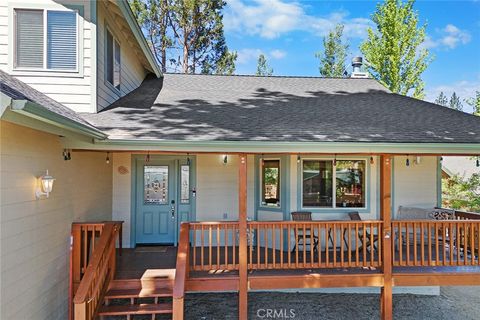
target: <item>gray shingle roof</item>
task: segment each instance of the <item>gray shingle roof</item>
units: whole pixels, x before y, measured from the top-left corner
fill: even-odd
[[[89,127],[94,128],[92,125],[75,112],[62,104],[40,92],[30,86],[10,75],[1,70],[0,71],[0,91],[14,100],[25,100],[37,104],[47,110],[55,113],[63,117]]]
[[[343,79],[288,77],[223,76],[166,74],[163,79],[148,79],[136,90],[114,103],[106,110],[97,114],[84,115],[86,119],[109,135],[110,139],[147,139],[213,141],[313,141],[317,142],[338,141],[345,142],[480,143],[480,118],[423,101],[391,93],[373,79]]]

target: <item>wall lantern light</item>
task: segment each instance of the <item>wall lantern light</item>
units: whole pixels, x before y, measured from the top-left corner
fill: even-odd
[[[39,178],[40,182],[40,186],[37,189],[35,194],[37,199],[39,199],[43,196],[47,197],[48,199],[50,193],[51,193],[53,188],[53,184],[55,180],[51,175],[50,177],[48,170],[46,170],[46,174],[42,176]]]
[[[421,156],[416,156],[415,160],[415,164],[418,165],[420,165],[422,160]]]

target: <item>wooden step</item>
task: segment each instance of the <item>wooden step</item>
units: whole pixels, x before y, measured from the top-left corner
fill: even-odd
[[[98,314],[100,316],[111,316],[134,315],[142,315],[165,314],[172,314],[172,303],[161,303],[159,304],[140,304],[118,305],[102,306]]]
[[[110,283],[109,288],[105,296],[107,300],[113,299],[130,298],[161,297],[169,297],[173,296],[173,281],[164,279],[151,279],[147,280],[135,279],[126,279],[122,280],[115,280]]]

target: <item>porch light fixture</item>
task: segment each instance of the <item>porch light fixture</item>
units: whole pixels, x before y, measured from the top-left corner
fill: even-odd
[[[145,157],[145,163],[149,163],[150,161],[150,154],[148,151]]]
[[[336,154],[334,155],[333,166],[336,167],[337,163]]]
[[[406,162],[406,166],[409,167],[410,166],[410,162],[409,155],[407,155]]]
[[[374,163],[374,159],[372,155],[370,158],[370,164],[373,165]]]
[[[422,164],[421,163],[421,159],[422,161],[421,156],[416,156],[415,160],[415,164],[418,165]]]
[[[228,161],[228,156],[226,155],[224,155],[222,156],[223,160],[223,164],[226,165],[227,165]]]
[[[50,177],[48,170],[46,170],[46,174],[42,176],[39,178],[41,187],[39,186],[36,191],[35,195],[37,200],[38,199],[39,199],[43,196],[47,198],[48,198],[50,193],[52,192],[53,187],[53,183],[55,180],[51,175]]]
[[[480,167],[480,157],[477,157],[476,162],[476,167]]]
[[[297,155],[297,163],[300,163],[301,160],[300,155]]]
[[[66,149],[64,149],[62,154],[65,161],[71,160],[71,155],[70,150]]]
[[[109,152],[107,152],[106,159],[106,164],[110,164]]]
[[[190,166],[191,165],[191,161],[189,157],[189,153],[187,153],[187,161],[186,162],[187,166]]]

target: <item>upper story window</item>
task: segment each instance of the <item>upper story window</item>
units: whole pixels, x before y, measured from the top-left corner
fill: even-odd
[[[366,183],[365,178],[366,164],[366,160],[337,160],[335,165],[333,160],[304,160],[302,168],[302,207],[334,208],[349,207],[364,208],[366,203],[365,200]]]
[[[15,17],[15,40],[14,69],[74,71],[78,70],[78,16],[76,11],[39,10],[23,9],[15,9],[14,13]]]
[[[121,66],[121,55],[120,46],[118,42],[107,28],[106,33],[106,48],[105,52],[106,56],[105,55],[106,65],[106,80],[111,84],[117,89],[120,90],[121,74],[120,76]]]
[[[262,160],[261,175],[262,175],[261,186],[262,193],[261,204],[264,206],[268,206],[279,207],[280,205],[280,160]]]

